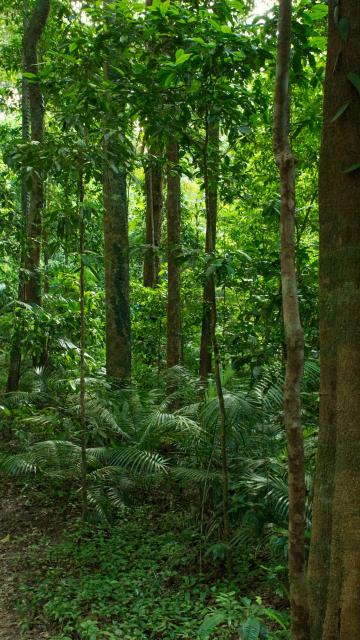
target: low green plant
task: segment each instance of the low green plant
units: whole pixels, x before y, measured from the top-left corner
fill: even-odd
[[[271,619],[278,630],[267,638],[287,638],[279,630],[286,625],[285,617],[264,606],[259,598],[253,602],[242,597],[240,584],[236,580],[211,573],[203,574],[199,569],[196,545],[197,538],[189,514],[154,514],[153,509],[141,507],[134,510],[123,509],[121,521],[110,529],[100,525],[91,527],[78,524],[65,534],[62,540],[55,544],[44,539],[30,548],[25,559],[28,575],[27,583],[23,585],[17,607],[23,618],[24,627],[29,628],[40,623],[51,632],[53,640],[115,640],[119,638],[126,640],[199,640],[211,636],[204,634],[204,621],[217,619],[216,640],[233,640],[248,619],[257,618],[262,622]]]
[[[231,591],[229,592],[219,593],[216,599],[216,604],[211,612],[207,614],[199,628],[198,633],[200,640],[206,640],[211,637],[218,637],[219,628],[224,627],[232,630],[240,640],[273,640],[283,638],[288,638],[288,616],[276,611],[272,608],[264,605],[260,596],[256,596],[254,600],[244,597],[238,598],[236,592]],[[273,625],[276,624],[277,629],[271,631],[268,625],[269,621]],[[216,632],[216,636],[212,635]]]

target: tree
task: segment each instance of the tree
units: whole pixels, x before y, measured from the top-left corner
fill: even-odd
[[[204,181],[205,193],[206,223],[206,232],[205,251],[208,256],[214,258],[216,245],[216,225],[217,219],[219,155],[219,120],[215,113],[206,109],[205,125]],[[200,364],[199,371],[201,379],[205,381],[211,372],[212,364],[211,308],[215,306],[215,280],[211,273],[207,273],[204,286],[203,295],[203,308],[200,353]],[[210,264],[208,270],[212,270]]]
[[[282,301],[286,349],[286,371],[284,389],[284,418],[287,437],[288,464],[289,512],[289,570],[292,640],[307,640],[307,598],[305,578],[305,495],[304,450],[301,416],[300,385],[303,371],[304,355],[304,338],[300,318],[296,276],[295,237],[295,160],[289,139],[290,117],[289,73],[290,63],[292,0],[280,0],[278,30],[278,42],[274,107],[274,152],[280,175],[281,203],[280,217]]]
[[[328,42],[323,121],[323,135],[320,158],[319,181],[320,243],[320,351],[321,369],[320,392],[320,427],[313,511],[313,525],[308,572],[311,634],[312,640],[341,640],[360,637],[360,624],[359,589],[360,585],[359,504],[360,480],[359,460],[360,380],[359,372],[360,358],[360,295],[359,291],[360,269],[360,220],[359,211],[360,193],[358,136],[360,132],[359,115],[360,4],[355,0],[345,0],[340,4],[333,0],[329,4]]]
[[[21,337],[22,329],[18,313],[15,320],[15,329],[12,338],[6,389],[7,392],[17,391],[19,385],[21,369]],[[25,144],[29,142],[30,134],[29,107],[28,80],[23,76],[21,88],[21,104],[22,126],[22,140]],[[29,201],[29,195],[27,185],[26,172],[23,168],[21,180],[21,214],[24,231],[26,231],[28,217]],[[18,288],[18,301],[24,301],[24,274],[25,244],[23,239],[20,252],[20,262]],[[26,17],[24,14],[24,32],[26,27]]]
[[[146,236],[145,240],[147,247],[144,257],[143,276],[144,286],[153,288],[159,283],[159,274],[160,262],[159,253],[161,234],[161,230],[163,199],[163,169],[161,159],[161,151],[152,139],[149,135],[148,161],[145,167],[145,184],[146,206]],[[145,5],[149,8],[152,4],[152,0],[146,0]]]
[[[161,234],[162,211],[163,201],[163,171],[161,161],[161,156],[156,150],[154,145],[149,147],[149,160],[145,167],[145,183],[146,205],[146,236],[145,240],[147,248],[144,258],[143,276],[144,286],[153,288],[158,284],[159,280],[160,259],[159,254]]]
[[[129,254],[127,190],[125,165],[120,153],[119,129],[113,129],[114,120],[124,124],[124,117],[116,109],[125,111],[125,103],[123,99],[114,103],[109,95],[105,119],[103,185],[104,207],[104,253],[105,275],[106,327],[106,369],[108,376],[119,384],[125,384],[129,382],[131,377],[131,335],[129,289]],[[105,79],[110,87],[115,88],[117,76],[107,59],[104,64],[104,73]]]
[[[50,0],[37,0],[25,27],[23,43],[24,57],[24,66],[26,74],[30,74],[30,81],[28,85],[28,93],[31,129],[31,143],[42,145],[44,133],[44,102],[39,79],[38,46],[47,21],[50,9]],[[27,226],[27,245],[25,253],[25,274],[24,295],[25,301],[32,304],[41,305],[40,258],[41,252],[42,226],[42,211],[44,203],[44,193],[43,178],[40,167],[34,167],[31,173],[31,187]]]
[[[42,144],[44,132],[44,107],[38,72],[38,48],[48,17],[50,9],[50,0],[37,0],[30,17],[26,16],[28,9],[25,3],[23,22],[24,26],[23,43],[23,67],[24,75],[22,81],[21,95],[22,113],[22,138],[24,143]],[[42,211],[44,203],[44,195],[43,178],[39,167],[33,167],[31,174],[31,189],[29,194],[26,171],[22,169],[21,188],[21,207],[23,226],[25,232],[21,249],[18,291],[18,300],[41,306],[40,256],[41,252],[42,230]],[[21,364],[21,332],[20,319],[17,315],[10,354],[8,374],[6,389],[9,392],[17,390],[19,385]]]
[[[179,167],[179,146],[176,138],[171,138],[168,143],[167,148],[167,199],[166,203],[167,217],[167,226],[168,246],[167,250],[168,262],[168,291],[167,314],[167,367],[170,368],[181,363],[182,357],[181,305],[180,290],[180,269],[178,260],[179,256],[181,216],[180,194],[181,194]]]

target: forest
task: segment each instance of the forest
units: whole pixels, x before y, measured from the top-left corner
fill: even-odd
[[[0,640],[360,640],[360,3],[356,0],[0,0],[0,477]]]

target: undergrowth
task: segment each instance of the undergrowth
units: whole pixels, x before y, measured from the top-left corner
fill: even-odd
[[[50,631],[52,640],[147,640],[204,639],[233,640],[237,639],[256,640],[283,640],[288,639],[286,610],[280,613],[265,605],[251,583],[255,576],[243,574],[240,566],[234,567],[234,578],[225,578],[217,568],[206,567],[206,573],[199,570],[198,532],[186,514],[155,514],[150,507],[141,507],[134,510],[124,510],[119,522],[109,530],[103,525],[83,525],[74,522],[57,543],[45,537],[27,550],[25,557],[26,579],[21,588],[17,608],[22,618],[24,632],[34,626]],[[260,588],[269,593],[269,585],[265,574]]]

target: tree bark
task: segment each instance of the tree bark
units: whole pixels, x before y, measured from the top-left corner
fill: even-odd
[[[79,166],[78,204],[79,224],[79,246],[80,268],[79,294],[80,304],[80,376],[79,413],[81,444],[81,508],[82,520],[86,521],[88,507],[87,490],[87,461],[86,446],[87,442],[86,429],[85,381],[85,358],[86,330],[85,307],[85,236],[84,201],[84,191],[82,159],[80,159]]]
[[[104,223],[105,290],[106,318],[106,368],[108,376],[116,383],[123,386],[129,383],[131,378],[131,334],[129,288],[129,251],[128,228],[128,210],[125,168],[119,166],[119,146],[114,137],[105,135],[104,142],[104,151],[105,159],[103,171]],[[113,126],[113,121],[117,114],[110,113],[105,124],[105,130],[111,130]],[[106,78],[111,78],[107,62],[104,65],[104,73]]]
[[[144,267],[143,278],[144,286],[154,288],[158,285],[159,281],[160,258],[159,253],[161,234],[162,211],[163,199],[162,191],[163,181],[163,174],[159,155],[154,148],[150,146],[149,152],[150,160],[145,169],[146,214],[146,241],[147,249],[144,258]]]
[[[44,196],[43,181],[40,168],[36,167],[31,172],[31,187],[27,226],[27,245],[25,255],[25,274],[24,293],[25,301],[31,304],[41,305],[41,285],[40,268],[42,221],[42,212]],[[24,67],[26,72],[37,76],[39,71],[38,60],[38,48],[48,17],[50,9],[50,0],[37,0],[24,32],[23,44],[24,58]],[[35,79],[28,82],[28,91],[30,111],[31,135],[31,142],[42,145],[44,134],[44,116],[45,112],[41,86],[39,80]]]
[[[21,315],[17,312],[15,316],[15,323],[14,332],[12,338],[7,381],[6,392],[12,392],[18,390],[21,370],[21,336],[22,332],[21,321]],[[22,221],[25,238],[21,238],[21,243],[18,285],[18,300],[24,302],[24,271],[26,234],[29,204],[29,194],[26,182],[26,174],[23,170],[21,181],[21,205]],[[23,77],[22,84],[22,138],[23,142],[29,142],[30,136],[29,106],[28,85],[27,80]]]
[[[179,148],[176,139],[172,138],[168,143],[167,148],[167,200],[166,204],[167,212],[167,229],[168,243],[167,247],[168,269],[168,290],[167,313],[167,367],[170,368],[181,363],[182,355],[181,299],[180,284],[180,271],[178,261],[178,255],[180,244],[180,232],[181,220],[180,191],[179,158]]]
[[[146,243],[149,247],[146,252],[144,257],[143,280],[144,286],[154,288],[158,285],[160,264],[159,251],[161,235],[162,212],[163,202],[163,169],[161,163],[161,150],[154,144],[150,140],[149,149],[149,156],[150,160],[145,169],[146,214]],[[152,5],[152,0],[145,0],[145,6],[148,7]]]
[[[204,174],[205,192],[206,220],[206,232],[205,251],[208,257],[214,257],[216,245],[217,206],[218,194],[219,129],[219,121],[217,117],[206,111],[205,132]],[[205,382],[212,369],[212,348],[211,325],[211,309],[215,304],[215,290],[214,279],[209,273],[206,277],[203,292],[203,308],[200,353],[200,361],[199,372],[201,380]]]
[[[24,233],[20,254],[19,280],[18,287],[18,301],[41,305],[40,257],[42,225],[43,189],[42,174],[34,169],[31,176],[32,188],[30,194],[28,189],[25,170],[23,170],[21,180],[21,208]],[[28,79],[24,77],[22,81],[21,109],[22,113],[22,139],[26,144],[31,140],[37,143],[43,142],[44,126],[44,105],[39,81],[29,83]],[[38,69],[38,48],[48,17],[50,9],[50,0],[38,0],[29,19],[27,15],[27,6],[24,7],[23,70],[37,75]],[[19,386],[21,367],[21,339],[22,329],[20,316],[17,312],[15,319],[15,329],[12,337],[6,391],[11,392],[16,391]]]
[[[292,0],[280,0],[279,8],[278,41],[274,111],[274,153],[279,168],[281,197],[280,227],[281,245],[281,277],[284,326],[287,355],[284,391],[284,416],[287,440],[288,458],[289,520],[289,541],[288,560],[290,591],[291,621],[291,640],[308,640],[308,623],[307,600],[305,577],[305,508],[304,451],[301,418],[300,385],[303,371],[304,351],[304,340],[300,317],[296,278],[295,235],[295,160],[289,140],[290,114],[289,76],[291,41]]]
[[[225,403],[221,378],[221,361],[219,348],[216,334],[217,316],[217,312],[215,292],[215,276],[213,272],[209,277],[214,295],[210,303],[210,333],[211,341],[214,357],[214,375],[217,394],[219,407],[220,446],[221,452],[222,483],[223,531],[223,536],[226,547],[225,556],[226,564],[226,568],[229,574],[231,569],[231,551],[229,546],[230,530],[229,507],[229,475],[227,449],[227,432]]]
[[[359,163],[359,138],[360,134],[359,95],[347,75],[359,73],[360,49],[360,3],[356,0],[344,0],[340,3],[330,0],[329,7],[328,44],[323,117],[323,134],[320,158],[319,191],[320,235],[320,364],[320,428],[313,511],[313,528],[310,549],[308,576],[309,588],[310,640],[350,640],[360,637],[360,512],[359,508],[360,480],[359,458],[360,454],[360,288],[360,176],[358,170],[346,172],[347,167]],[[350,30],[347,38],[340,35],[339,20]],[[336,117],[339,107],[349,104],[341,116]]]

